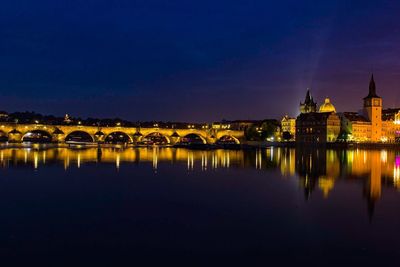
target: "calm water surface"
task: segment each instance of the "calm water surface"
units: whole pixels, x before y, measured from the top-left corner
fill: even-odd
[[[197,151],[167,148],[98,148],[76,149],[59,148],[39,149],[8,148],[0,150],[0,261],[2,266],[42,264],[52,266],[278,266],[293,264],[311,266],[357,266],[398,265],[400,244],[400,152],[389,150],[301,150],[278,148],[243,151]]]

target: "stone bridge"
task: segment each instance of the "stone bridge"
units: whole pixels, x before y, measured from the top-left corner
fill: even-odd
[[[69,140],[68,137],[74,134],[81,134],[90,137],[90,142],[103,142],[107,140],[108,136],[118,134],[116,135],[125,136],[129,143],[137,143],[149,136],[156,134],[158,136],[165,137],[167,144],[175,144],[188,135],[195,136],[200,139],[205,144],[214,144],[223,138],[227,138],[240,145],[244,139],[244,131],[225,129],[212,129],[205,127],[201,129],[195,128],[182,129],[164,128],[153,127],[149,128],[137,127],[126,127],[122,126],[104,127],[80,125],[57,125],[35,124],[0,123],[0,137],[5,141],[6,137],[9,142],[23,142],[26,137],[33,134],[38,134],[43,135],[53,142],[65,142]]]

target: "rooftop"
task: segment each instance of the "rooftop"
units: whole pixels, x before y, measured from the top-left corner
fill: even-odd
[[[356,112],[344,112],[342,113],[344,117],[345,117],[349,120],[353,122],[353,121],[368,122],[369,122],[369,120],[363,116]]]

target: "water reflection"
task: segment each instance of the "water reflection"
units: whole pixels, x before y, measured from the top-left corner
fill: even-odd
[[[153,147],[155,148],[91,148],[79,149],[57,148],[43,149],[21,148],[8,148],[0,150],[0,164],[4,168],[23,166],[31,166],[35,169],[51,164],[63,164],[65,171],[72,167],[80,168],[82,165],[90,163],[115,164],[117,171],[126,163],[146,164],[151,163],[153,169],[156,173],[161,163],[182,164],[186,163],[188,171],[212,171],[217,169],[236,168],[251,168],[259,170],[278,170],[283,177],[292,177],[297,179],[304,191],[305,199],[309,199],[317,187],[327,199],[333,190],[338,179],[356,180],[364,183],[364,195],[368,202],[368,211],[373,212],[374,203],[382,196],[382,186],[400,188],[400,153],[394,150],[362,150],[358,149],[350,150],[301,149],[281,148],[273,148],[253,150],[212,150],[208,151]]]

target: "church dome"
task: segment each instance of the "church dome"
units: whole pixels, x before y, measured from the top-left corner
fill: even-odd
[[[320,106],[319,111],[319,112],[323,113],[322,112],[326,113],[324,112],[336,112],[336,110],[333,104],[331,103],[329,98],[326,98],[323,104]]]

